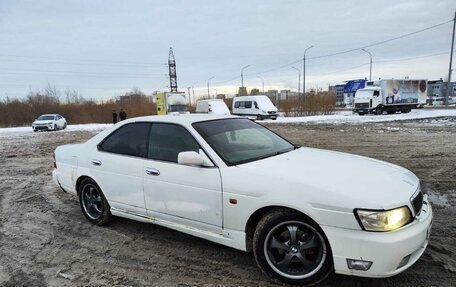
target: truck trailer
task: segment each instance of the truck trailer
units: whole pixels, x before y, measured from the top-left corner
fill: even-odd
[[[381,115],[385,112],[391,114],[398,112],[406,113],[410,112],[412,108],[418,108],[422,107],[426,104],[427,94],[427,79],[405,79],[403,80],[389,79],[374,81],[369,81],[364,89],[360,89],[356,91],[355,95],[353,112],[360,115],[369,114]]]
[[[164,115],[172,113],[189,113],[187,105],[187,101],[185,93],[179,92],[164,92],[162,93],[158,93],[155,97],[155,101],[157,108],[157,115]]]

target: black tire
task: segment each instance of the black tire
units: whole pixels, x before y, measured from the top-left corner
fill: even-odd
[[[37,132],[39,130],[33,129],[33,132]]]
[[[263,120],[263,119],[262,115],[258,114],[257,116],[257,120]]]
[[[67,128],[67,123],[65,122],[62,129],[63,129],[63,130]]]
[[[366,114],[364,113],[358,113],[359,116],[364,116]]]
[[[272,117],[272,120],[277,120],[277,117]]]
[[[253,239],[253,249],[256,261],[263,272],[286,283],[304,285],[302,284],[312,285],[316,284],[324,280],[334,269],[331,249],[327,239],[320,227],[308,217],[300,213],[286,209],[274,209],[263,217],[258,224],[255,231]]]
[[[55,123],[54,126],[53,130],[56,131],[57,131],[57,125]]]
[[[375,115],[382,115],[383,113],[383,109],[380,107],[379,106],[376,110]]]
[[[411,111],[411,107],[410,106],[406,106],[405,109],[405,113],[410,113]]]
[[[397,112],[395,111],[388,110],[387,113],[387,114],[391,115],[389,114],[394,114]]]
[[[82,212],[87,219],[92,223],[96,225],[102,225],[107,223],[112,219],[112,215],[110,211],[110,206],[100,188],[92,179],[86,178],[81,183],[78,192],[79,201]]]

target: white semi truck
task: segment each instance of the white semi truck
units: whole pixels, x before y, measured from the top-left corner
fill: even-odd
[[[410,112],[412,108],[418,108],[426,104],[427,94],[427,79],[407,79],[403,80],[389,79],[384,80],[374,81],[368,81],[365,88],[357,90],[355,95],[353,112],[362,115],[372,113],[370,114],[380,115],[386,112],[390,114],[398,112],[406,113]]]
[[[185,93],[177,92],[164,92],[156,95],[155,100],[157,108],[157,115],[164,115],[172,113],[189,113],[187,105],[187,101]]]

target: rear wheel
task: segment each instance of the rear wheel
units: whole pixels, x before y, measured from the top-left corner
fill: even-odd
[[[394,111],[390,110],[386,112],[388,113],[386,114],[394,114],[397,112],[393,110]]]
[[[269,213],[259,222],[254,234],[253,243],[254,254],[258,265],[263,271],[271,276],[276,278],[283,282],[291,284],[315,284],[325,279],[333,270],[333,263],[331,250],[327,240],[323,232],[316,223],[305,216],[292,210],[282,209],[277,209]]]
[[[101,190],[98,186],[93,180],[89,179],[84,179],[81,184],[79,190],[79,199],[81,208],[84,215],[88,220],[94,224],[98,225],[102,225],[108,222],[112,219],[112,215],[110,212],[110,206],[103,194]]]
[[[360,116],[364,116],[366,114],[364,113],[359,112],[358,115]]]

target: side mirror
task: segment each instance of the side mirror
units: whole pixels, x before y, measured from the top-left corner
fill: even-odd
[[[194,151],[187,151],[183,152],[180,152],[178,155],[178,164],[194,166],[202,166],[204,163],[204,159],[201,155]]]

